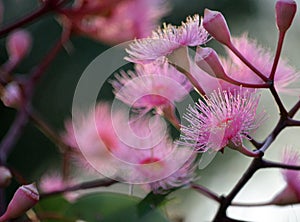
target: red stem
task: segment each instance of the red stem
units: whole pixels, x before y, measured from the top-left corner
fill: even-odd
[[[206,94],[194,76],[189,72],[185,69],[173,63],[169,62],[170,64],[176,68],[179,72],[183,73],[192,84],[197,92],[201,95],[205,95]]]
[[[221,201],[219,196],[215,193],[211,191],[205,187],[202,186],[198,184],[192,183],[191,186],[191,188],[202,194],[211,199],[216,201],[216,202],[220,203],[220,201]]]
[[[239,51],[231,42],[229,45],[226,46],[246,65],[255,73],[265,82],[269,82],[269,79],[264,75],[249,62]]]
[[[29,14],[25,16],[21,19],[12,24],[10,24],[0,30],[0,37],[7,34],[13,30],[17,28],[21,27],[36,20],[40,17],[52,11],[54,11],[59,7],[65,3],[67,1],[61,1],[55,4],[51,4],[51,0],[49,0],[44,3],[41,8],[37,9]]]
[[[61,194],[67,192],[76,191],[86,189],[88,189],[100,187],[105,187],[118,183],[118,181],[107,178],[103,178],[105,179],[102,179],[86,182],[79,184],[73,185],[60,190],[47,193],[44,193],[40,194],[40,199],[42,199],[51,196]]]
[[[279,32],[279,37],[278,39],[276,52],[272,68],[269,79],[272,81],[274,81],[275,75],[279,60],[281,53],[284,40],[286,32]]]

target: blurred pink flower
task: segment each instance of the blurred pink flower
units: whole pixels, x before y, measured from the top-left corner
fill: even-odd
[[[258,45],[255,41],[248,38],[247,33],[238,38],[233,38],[233,43],[240,51],[250,63],[251,63],[267,77],[269,76],[272,68],[273,62],[273,57],[269,51]],[[247,83],[263,83],[263,81],[251,70],[244,64],[228,49],[227,50],[229,57],[227,60],[223,59],[223,65],[226,72],[230,77],[236,80]],[[298,81],[299,83],[300,75],[295,69],[288,65],[286,61],[280,58],[276,72],[274,81],[276,89],[280,92],[294,94],[294,93],[299,94],[300,92],[299,88],[291,88],[290,85]],[[230,88],[233,86],[226,83],[223,88]],[[239,87],[237,86],[233,87],[234,88]]]
[[[300,172],[296,170],[283,170],[282,173],[284,178],[286,182],[286,185],[284,189],[276,195],[272,202],[274,204],[278,205],[282,205],[298,203],[300,202]],[[300,164],[300,156],[299,152],[296,151],[291,149],[287,149],[284,151],[283,158],[283,163],[294,166],[299,166]]]
[[[165,0],[118,0],[110,1],[88,0],[81,1],[77,1],[73,10],[71,11],[64,12],[66,22],[71,24],[74,29],[94,39],[110,44],[114,44],[129,40],[136,38],[142,38],[148,36],[151,32],[158,24],[159,20],[168,12],[169,8]]]
[[[186,185],[195,179],[195,153],[192,153],[191,149],[186,147],[182,147],[176,144],[168,138],[164,137],[159,143],[148,149],[140,149],[135,151],[131,153],[131,158],[133,163],[135,163],[135,169],[133,172],[133,181],[141,181],[142,187],[147,190],[151,190],[156,193],[161,193],[173,188],[182,186]]]
[[[53,173],[51,174],[47,174],[42,176],[40,180],[39,187],[39,189],[43,192],[47,192],[45,193],[57,191],[64,189],[67,186],[67,182],[63,180],[62,176],[57,173],[58,174],[53,174]]]
[[[167,61],[158,61],[144,65],[140,64],[135,64],[135,71],[130,71],[126,72],[122,71],[118,74],[115,75],[116,80],[111,81],[116,97],[131,107],[138,109],[144,109],[149,110],[153,108],[161,107],[181,101],[191,91],[192,87],[190,83],[184,75],[178,71],[172,66],[167,63]]]
[[[192,155],[180,168],[166,178],[153,182],[146,185],[146,188],[150,189],[155,193],[163,193],[171,189],[180,187],[185,186],[192,182],[196,179],[196,168],[195,159],[196,155]],[[180,149],[182,148],[177,148]]]
[[[233,43],[245,57],[251,63],[266,76],[268,77],[271,71],[273,60],[270,52],[258,45],[255,41],[248,38],[247,34],[244,34],[240,37],[231,39]],[[237,57],[227,48],[228,58],[221,58],[221,62],[225,72],[229,77],[242,83],[260,84],[265,83],[260,78]],[[288,65],[286,61],[280,58],[274,81],[277,92],[300,95],[300,89],[291,85],[300,81],[300,74],[295,69]],[[221,79],[214,78],[198,67],[194,65],[191,71],[199,83],[206,93],[210,93],[219,88],[223,90],[232,91],[239,90],[240,86],[234,85]],[[253,91],[256,89],[250,88],[243,88],[247,90]]]
[[[107,157],[113,152],[119,148],[119,141],[112,122],[112,119],[117,122],[124,117],[121,112],[112,112],[109,104],[103,103],[99,103],[95,108],[86,114],[78,114],[73,121],[67,121],[65,125],[66,125],[66,131],[62,135],[63,140],[70,146],[73,148],[74,153],[74,157],[79,163],[88,168],[91,168],[90,163],[97,163],[101,165],[109,162],[110,158]]]
[[[133,42],[126,51],[129,55],[129,57],[126,57],[127,60],[136,63],[148,63],[162,57],[170,54],[180,47],[189,46],[195,46],[205,44],[209,39],[208,34],[202,25],[202,19],[199,18],[199,15],[194,15],[194,17],[187,17],[186,22],[182,22],[182,25],[177,27],[169,24],[169,25],[164,24],[163,28],[158,28],[155,32],[154,30],[150,37],[142,39],[138,39]]]
[[[218,151],[222,150],[225,146],[229,146],[230,148],[239,149],[242,145],[242,140],[247,137],[250,133],[258,127],[263,119],[263,114],[257,115],[256,114],[259,98],[256,94],[245,90],[244,92],[242,88],[233,92],[221,91],[216,91],[208,97],[204,98],[204,101],[200,100],[194,107],[190,106],[187,111],[184,117],[188,122],[189,126],[182,126],[182,133],[181,140],[183,144],[191,146],[198,151],[205,152],[209,150]]]

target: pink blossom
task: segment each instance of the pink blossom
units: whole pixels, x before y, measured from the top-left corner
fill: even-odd
[[[200,100],[194,107],[190,106],[187,111],[184,117],[188,122],[189,126],[182,126],[182,131],[183,135],[181,137],[182,143],[193,147],[200,152],[204,152],[209,150],[218,151],[222,150],[226,146],[239,150],[242,145],[242,139],[246,138],[251,132],[257,128],[262,120],[262,115],[257,116],[256,112],[259,100],[258,96],[248,91],[244,91],[242,88],[233,92],[223,91],[216,91],[208,97],[204,98],[204,101]]]
[[[269,76],[272,68],[273,60],[271,53],[260,46],[253,40],[251,40],[247,37],[247,33],[238,38],[233,38],[233,44],[237,47],[247,60],[251,63],[267,77]],[[225,60],[223,58],[223,65],[226,72],[230,77],[241,82],[258,84],[263,82],[257,75],[244,64],[229,50],[227,50],[229,58]],[[275,80],[274,80],[276,91],[286,93],[296,94],[300,93],[299,89],[289,87],[291,84],[299,81],[299,73],[296,72],[295,69],[288,65],[286,61],[282,59],[280,59],[275,75]],[[233,87],[228,85],[223,87]]]
[[[0,222],[3,222],[11,220],[21,216],[26,213],[26,212],[37,204],[39,200],[39,193],[37,189],[35,184],[34,183],[32,184],[24,185],[19,187],[16,191],[14,195],[9,203],[5,213],[0,217]]]
[[[144,65],[140,64],[135,64],[135,71],[130,71],[126,72],[122,71],[118,74],[115,75],[116,80],[111,81],[114,88],[114,92],[117,98],[132,107],[139,109],[143,108],[149,110],[153,108],[165,106],[182,100],[190,91],[192,87],[186,77],[165,61],[159,61]]]
[[[163,28],[159,28],[155,31],[154,31],[150,37],[142,39],[138,39],[133,42],[126,51],[129,55],[129,57],[126,57],[127,60],[136,63],[147,63],[155,60],[162,57],[170,54],[180,47],[191,46],[195,46],[205,44],[209,39],[208,34],[202,25],[202,19],[199,18],[199,15],[194,15],[194,17],[187,17],[186,22],[182,22],[182,25],[177,27],[169,24],[169,25],[164,24]]]
[[[183,186],[187,184],[195,179],[195,156],[189,148],[185,147],[181,147],[176,144],[168,138],[164,137],[160,142],[149,149],[141,149],[137,150],[131,154],[131,158],[133,163],[135,163],[135,167],[133,173],[133,181],[141,181],[143,187],[147,190],[151,190],[156,193],[163,192],[173,188]]]
[[[283,170],[282,173],[284,178],[286,182],[286,185],[284,189],[276,195],[272,202],[273,204],[282,205],[291,204],[300,202],[300,172],[296,170]],[[296,166],[300,165],[300,156],[299,152],[296,151],[291,149],[287,149],[284,151],[283,158],[283,163],[294,166]]]
[[[53,174],[47,174],[41,177],[39,186],[40,190],[47,193],[47,192],[51,192],[58,191],[63,189],[67,186],[67,182],[63,180],[62,176],[57,173],[55,174],[51,173]]]
[[[72,24],[73,29],[90,37],[109,44],[114,44],[136,38],[142,38],[148,36],[158,23],[159,19],[164,16],[169,9],[164,0],[123,0],[111,1],[85,0],[83,1],[78,1],[75,5],[74,10],[72,11],[65,12],[67,22]]]
[[[268,77],[271,71],[273,62],[273,58],[270,52],[258,45],[255,41],[248,38],[247,34],[245,34],[240,37],[231,39],[234,44],[248,61],[251,63],[261,72],[267,77]],[[228,58],[221,58],[222,65],[226,74],[233,79],[242,83],[259,84],[265,83],[260,78],[237,57],[227,48]],[[274,81],[275,87],[278,92],[290,94],[299,94],[300,90],[297,88],[292,86],[295,82],[299,82],[300,75],[295,69],[288,65],[287,61],[280,59],[276,72]],[[218,88],[231,91],[239,90],[240,86],[234,85],[221,79],[217,79],[210,76],[202,70],[196,67],[192,67],[193,69],[192,73],[194,74],[203,89],[208,93],[212,92]],[[251,87],[246,89],[254,91]]]
[[[6,44],[7,51],[9,55],[9,59],[16,63],[23,59],[29,52],[31,48],[32,42],[32,38],[29,32],[25,30],[19,29],[14,31],[8,36]]]
[[[104,103],[100,103],[92,110],[86,114],[78,114],[72,122],[68,121],[66,123],[66,132],[63,133],[62,136],[65,142],[69,145],[74,148],[73,156],[76,161],[81,165],[85,166],[89,169],[91,169],[90,163],[97,163],[103,165],[108,164],[110,152],[113,152],[119,148],[119,141],[113,126],[112,119],[117,122],[121,118],[124,116],[119,112],[112,113],[109,104]]]
[[[146,188],[150,189],[155,193],[163,193],[171,189],[180,187],[185,186],[192,182],[196,179],[196,168],[195,159],[196,155],[192,155],[180,168],[166,178],[153,182],[146,185]]]

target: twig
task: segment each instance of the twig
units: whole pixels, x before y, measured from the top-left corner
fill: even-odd
[[[107,178],[103,178],[105,179],[102,179],[86,182],[72,186],[67,187],[63,189],[47,193],[44,193],[40,194],[40,199],[42,199],[51,196],[61,194],[66,192],[82,190],[94,188],[101,187],[107,187],[112,185],[116,183],[118,183],[118,181],[111,179]]]
[[[282,163],[278,162],[276,162],[265,160],[263,158],[261,168],[279,168],[293,170],[300,170],[300,166],[296,166]]]
[[[202,194],[211,199],[214,200],[219,203],[221,202],[220,197],[216,194],[205,187],[202,186],[194,183],[190,184],[191,188]]]
[[[5,165],[7,159],[12,149],[15,145],[22,134],[23,130],[25,127],[28,121],[28,117],[27,113],[24,108],[21,108],[18,112],[16,117],[10,128],[5,136],[2,140],[0,144],[0,163],[1,165]]]
[[[288,113],[281,100],[274,86],[274,84],[273,82],[270,86],[270,88],[269,88],[279,108],[280,114],[282,116],[287,117],[288,115]]]
[[[300,107],[300,99],[292,108],[289,112],[288,114],[290,118],[293,118],[298,111],[299,111]]]
[[[21,27],[36,20],[42,16],[50,12],[55,10],[67,1],[61,1],[55,4],[47,3],[52,1],[50,0],[48,0],[43,4],[41,8],[37,9],[31,13],[14,23],[12,24],[10,24],[0,30],[0,37],[7,34],[13,30],[17,28]]]

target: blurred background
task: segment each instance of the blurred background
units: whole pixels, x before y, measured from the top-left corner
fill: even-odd
[[[82,73],[93,59],[110,47],[85,37],[77,36],[71,39],[72,49],[69,53],[62,51],[55,60],[40,83],[36,91],[33,104],[36,109],[41,113],[44,118],[59,134],[63,129],[65,120],[71,116],[72,101],[75,88]],[[224,15],[234,36],[247,32],[251,38],[257,39],[258,43],[273,51],[276,46],[277,36],[276,27],[274,19],[274,10],[275,0],[191,0],[187,1],[181,0],[171,0],[172,11],[161,21],[179,25],[187,16],[197,13],[203,16],[204,7],[221,11]],[[56,147],[31,124],[28,124],[24,133],[7,162],[16,169],[29,181],[34,181],[49,169],[58,167],[62,162]],[[218,154],[211,164],[199,172],[199,183],[207,186],[218,194],[228,193],[248,166],[250,159],[242,156],[236,152],[227,149],[224,154]],[[181,221],[189,222],[210,221],[217,209],[218,205],[212,201],[193,191],[182,190],[176,192],[168,208],[172,218],[182,219]],[[30,68],[39,63],[41,59],[59,37],[61,27],[53,17],[49,15],[37,22],[26,27],[32,35],[34,40],[30,55],[25,59],[17,69],[17,73],[21,75],[27,72]],[[269,199],[285,185],[278,169],[259,171],[237,197],[237,200],[245,202],[260,202]],[[229,208],[229,215],[234,218],[252,221],[300,221],[300,208],[296,205],[284,207],[238,208]],[[290,64],[300,70],[299,50],[300,22],[299,14],[287,35],[282,55],[288,59]],[[5,9],[3,23],[6,24],[14,21],[37,7],[37,0],[9,0],[3,1]],[[266,156],[273,160],[279,160],[285,145],[291,145],[300,150],[299,138],[300,133],[299,129],[290,129],[283,132],[269,150]],[[263,103],[261,109],[266,109],[270,116],[270,120],[257,133],[256,138],[263,139],[272,128],[278,118],[277,109],[268,93],[262,92]],[[14,118],[16,112],[12,109],[6,108],[0,102],[0,139],[4,136]],[[114,96],[108,83],[101,92],[101,99],[112,100]],[[7,58],[5,47],[5,37],[0,42],[1,47],[0,56],[1,65]],[[222,46],[213,41],[208,44],[221,53],[224,52]],[[297,98],[283,95],[289,108]],[[9,199],[18,185],[14,183],[10,187],[7,195]],[[115,186],[110,190],[125,192],[127,188]]]

